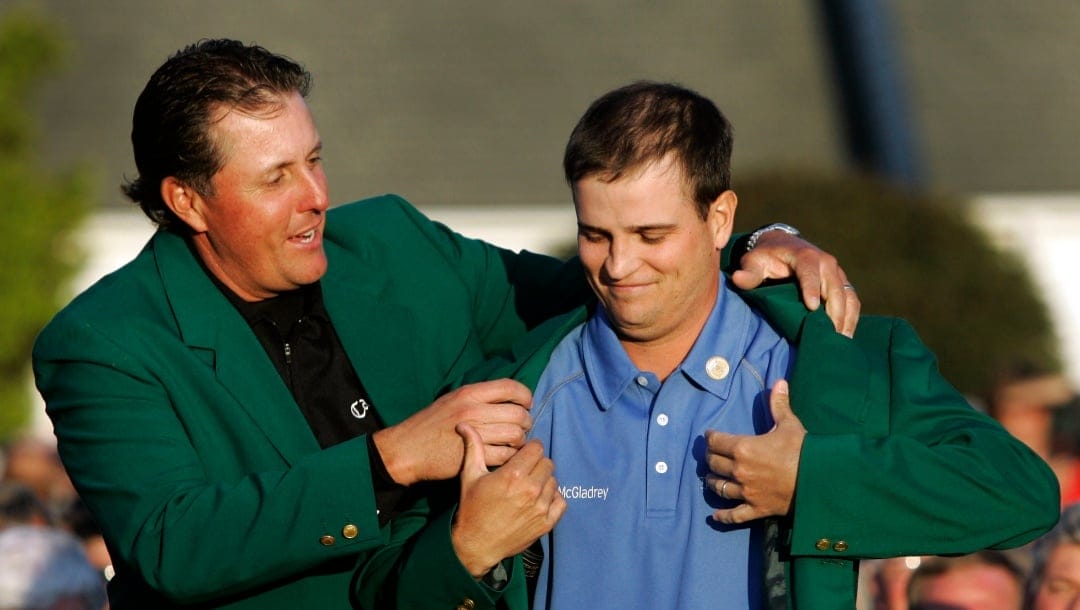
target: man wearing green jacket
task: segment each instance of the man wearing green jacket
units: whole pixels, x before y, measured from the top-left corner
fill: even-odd
[[[522,484],[513,473],[545,469],[546,459],[536,451],[518,452],[529,425],[530,392],[519,382],[500,380],[476,384],[443,394],[448,384],[543,321],[590,299],[578,266],[465,238],[426,218],[400,197],[383,196],[330,210],[318,131],[305,100],[311,76],[299,65],[259,47],[228,40],[206,40],[179,51],[154,73],[135,105],[132,140],[139,176],[124,190],[160,228],[134,260],[81,294],[43,330],[34,348],[34,369],[67,471],[101,528],[116,570],[108,590],[113,610],[175,608],[348,609],[351,574],[427,506],[431,483],[456,477],[465,447],[455,428],[464,422],[478,433],[480,461],[500,469],[471,481],[474,492],[495,489],[506,499]],[[436,536],[438,551],[427,559],[440,570],[428,587],[451,583],[456,600],[499,598],[503,592],[471,574],[488,552],[468,543],[518,526],[484,519],[459,520]],[[838,267],[809,244],[768,232],[769,246],[755,249],[751,266],[763,278],[796,258],[813,294],[824,284],[846,330]],[[534,538],[547,531],[548,524],[526,523],[515,535]]]
[[[719,260],[730,239],[737,200],[730,186],[731,127],[711,102],[684,87],[639,82],[604,95],[588,109],[571,136],[563,163],[577,210],[579,255],[599,304],[547,322],[517,344],[501,362],[489,361],[467,379],[514,377],[534,389],[532,438],[540,440],[555,464],[559,492],[568,506],[550,534],[544,537],[534,603],[537,608],[854,608],[859,557],[957,553],[1022,545],[1049,529],[1058,517],[1058,485],[1049,467],[990,418],[975,411],[937,372],[934,358],[904,321],[864,316],[852,340],[836,332],[826,318],[803,308],[791,286],[775,286],[739,294],[719,271]],[[479,507],[464,482],[460,502],[425,527],[418,518],[409,537],[393,540],[357,579],[360,598],[373,607],[440,608],[437,597],[417,584],[426,580],[434,533],[446,529],[449,517],[493,509],[489,498]],[[462,425],[467,441],[463,482],[481,469],[478,437]],[[519,587],[505,596],[511,607],[524,607],[528,594]],[[535,498],[544,505],[548,488],[537,484]]]

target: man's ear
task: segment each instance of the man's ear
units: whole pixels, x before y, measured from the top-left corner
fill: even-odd
[[[196,233],[201,233],[207,230],[206,220],[203,215],[203,202],[201,196],[190,186],[182,182],[175,177],[169,176],[161,182],[161,196],[163,200],[173,213],[189,226]]]
[[[725,247],[733,231],[735,214],[738,202],[735,192],[731,190],[727,190],[722,193],[710,204],[707,221],[714,236],[716,250],[720,250]]]

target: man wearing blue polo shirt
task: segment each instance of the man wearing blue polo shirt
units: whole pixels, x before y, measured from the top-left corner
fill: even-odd
[[[702,96],[672,84],[638,83],[605,94],[587,110],[570,137],[563,164],[577,210],[579,255],[599,305],[539,331],[543,344],[515,351],[514,375],[523,379],[547,363],[534,389],[532,438],[541,440],[555,464],[558,487],[569,507],[545,538],[533,608],[749,609],[788,604],[789,608],[853,607],[859,557],[924,553],[968,552],[982,546],[1010,547],[1029,541],[1053,524],[1057,511],[1054,478],[1048,467],[989,418],[974,411],[937,373],[932,356],[903,321],[863,317],[853,340],[843,337],[785,293],[784,298],[737,294],[719,271],[720,254],[731,236],[737,200],[730,188],[731,126],[715,106]],[[786,535],[777,537],[761,517],[783,517]],[[941,518],[967,507],[980,508],[963,519]],[[789,378],[797,414],[788,405]]]
[[[714,607],[760,607],[761,573],[758,527],[729,527],[710,519],[723,500],[704,487],[705,470],[703,432],[709,428],[750,435],[768,432],[774,422],[762,392],[787,375],[793,348],[721,280],[719,257],[731,234],[737,201],[727,182],[732,130],[723,117],[672,86],[638,85],[610,94],[581,119],[566,153],[579,177],[572,182],[579,227],[579,254],[601,306],[556,348],[535,392],[533,437],[542,439],[556,465],[559,482],[569,508],[547,542],[535,608],[704,608],[707,600],[727,600]],[[708,180],[694,192],[684,166],[702,163]],[[599,161],[587,155],[613,150],[632,151],[632,155]],[[627,122],[640,122],[647,132],[628,128]]]

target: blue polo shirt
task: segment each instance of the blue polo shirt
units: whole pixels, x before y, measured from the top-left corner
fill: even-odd
[[[556,465],[556,477],[569,509],[543,543],[545,552],[534,608],[643,609],[759,608],[761,604],[761,556],[758,525],[726,526],[711,520],[712,511],[727,503],[702,484],[709,469],[704,460],[704,430],[713,429],[743,434],[760,434],[772,428],[767,389],[787,374],[794,350],[755,312],[722,283],[714,308],[700,336],[683,363],[661,384],[656,375],[636,369],[619,342],[602,308],[559,343],[534,392],[532,437],[541,439]]]

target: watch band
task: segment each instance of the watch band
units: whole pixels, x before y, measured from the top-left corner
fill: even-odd
[[[781,231],[794,236],[801,236],[800,231],[793,226],[783,223],[773,223],[756,230],[748,237],[746,244],[746,251],[749,252],[756,246],[758,241],[762,235],[768,232],[776,230]]]

